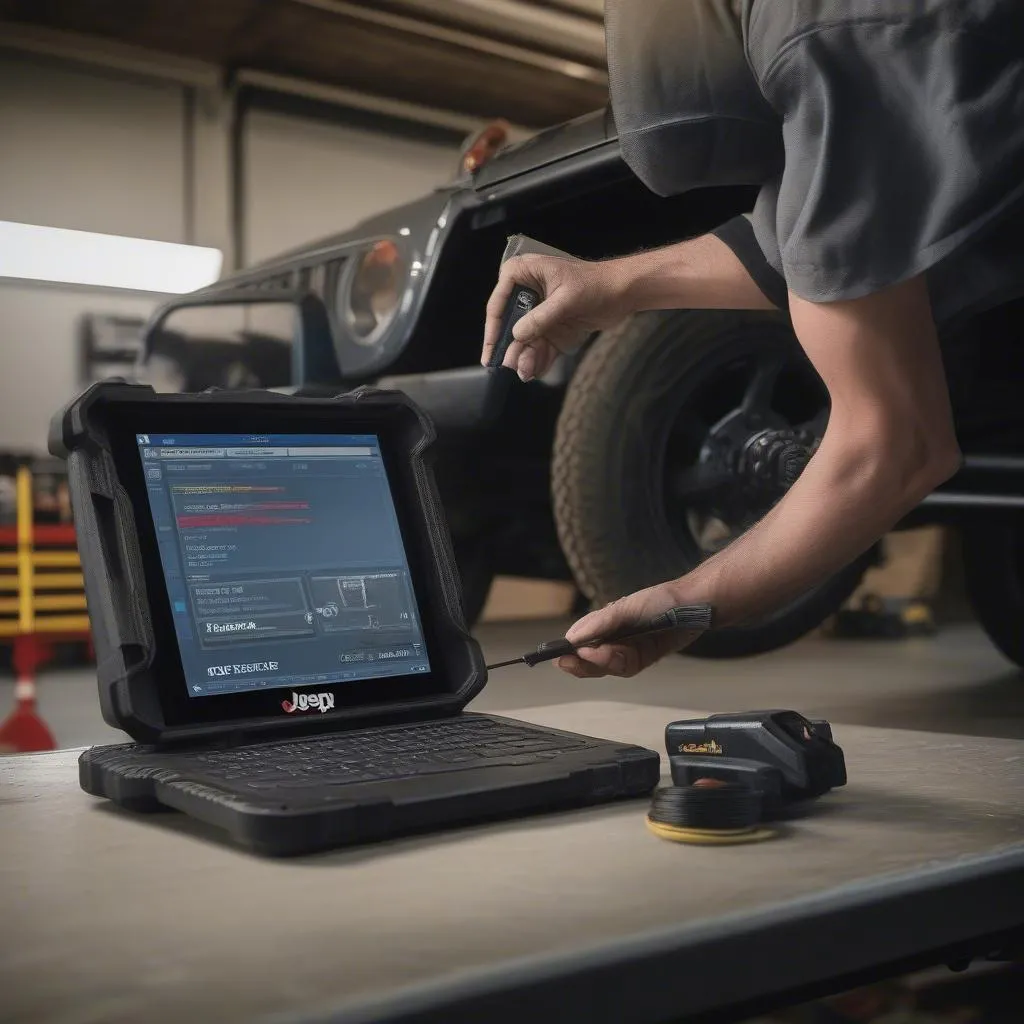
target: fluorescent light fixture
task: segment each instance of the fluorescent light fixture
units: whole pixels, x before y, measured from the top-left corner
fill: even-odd
[[[223,257],[219,249],[144,239],[4,221],[0,221],[0,277],[181,295],[213,283],[220,275]]]

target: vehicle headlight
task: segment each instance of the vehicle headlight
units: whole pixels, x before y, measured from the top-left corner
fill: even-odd
[[[366,348],[375,345],[386,331],[398,310],[406,283],[408,269],[406,261],[397,244],[390,240],[382,240],[372,244],[350,260],[339,279],[336,306],[339,319],[355,343]]]

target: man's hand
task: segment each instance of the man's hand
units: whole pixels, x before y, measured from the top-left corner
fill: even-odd
[[[672,652],[682,649],[698,637],[701,631],[681,629],[655,633],[622,643],[580,648],[577,656],[567,656],[558,660],[558,667],[579,678],[591,678],[606,675],[631,677]],[[678,581],[658,585],[628,596],[583,617],[572,626],[565,636],[574,644],[578,644],[639,625],[672,608],[689,602],[680,599]]]
[[[513,333],[515,339],[507,351],[502,365],[516,371],[523,380],[545,375],[560,354],[569,353],[580,347],[591,334],[613,326],[631,312],[625,302],[625,275],[621,261],[591,262],[570,258],[525,253],[509,260],[502,266],[498,282],[489,300],[481,362],[486,366],[499,339],[503,312],[516,285],[524,285],[538,291],[543,301],[516,323]]]
[[[610,260],[592,262],[569,257],[527,254],[512,258],[502,265],[499,280],[488,302],[481,364],[487,366],[499,338],[504,310],[517,283],[539,292],[542,301],[514,326],[514,339],[502,364],[518,372],[523,381],[546,374],[559,354],[575,351],[595,332],[611,328],[631,313],[656,309],[770,309],[774,308],[727,245],[711,234],[656,249]]]

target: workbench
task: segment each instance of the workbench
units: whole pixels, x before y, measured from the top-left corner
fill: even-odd
[[[507,1021],[663,1022],[725,1006],[742,1013],[764,998],[796,998],[888,970],[987,952],[1024,924],[1024,742],[836,725],[835,737],[846,753],[850,783],[787,822],[782,836],[760,844],[717,848],[679,846],[657,839],[644,828],[646,801],[631,802],[470,828],[295,860],[263,860],[232,847],[178,814],[135,816],[89,797],[77,786],[77,750],[0,759],[0,1020],[23,1022],[303,1021],[498,1024]],[[514,718],[663,749],[664,724],[707,712],[612,701],[586,701],[518,709]]]

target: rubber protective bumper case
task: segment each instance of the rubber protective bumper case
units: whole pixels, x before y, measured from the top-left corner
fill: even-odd
[[[632,745],[585,737],[587,743],[568,749],[555,760],[518,768],[489,768],[463,776],[458,772],[400,778],[334,787],[312,783],[307,789],[257,793],[241,784],[231,785],[205,778],[195,749],[156,749],[134,744],[90,748],[78,760],[82,789],[134,812],[180,811],[226,834],[235,843],[263,856],[295,856],[427,832],[647,796],[660,780],[660,759],[657,752]],[[559,730],[530,726],[531,733],[579,741],[581,737]],[[483,719],[498,723],[511,720],[466,712],[458,718]],[[265,743],[245,744],[246,751],[259,750]],[[504,772],[503,784],[494,778]]]
[[[330,398],[286,395],[270,392],[210,392],[197,395],[159,394],[148,386],[106,380],[90,387],[52,419],[49,451],[67,462],[70,493],[96,654],[99,694],[104,721],[143,743],[156,744],[249,734],[274,736],[352,727],[382,721],[415,720],[458,713],[487,682],[481,649],[465,627],[458,576],[449,533],[429,461],[435,430],[425,415],[402,393],[365,388]],[[134,416],[141,422],[163,408],[194,413],[197,424],[211,407],[227,408],[247,432],[260,423],[261,413],[329,416],[332,430],[343,431],[347,421],[376,422],[388,431],[407,476],[412,476],[415,508],[410,511],[415,543],[423,548],[421,581],[429,605],[446,689],[400,704],[391,699],[379,706],[342,707],[312,719],[294,721],[283,715],[180,725],[166,722],[154,663],[158,656],[150,598],[132,501],[119,478],[113,443],[114,426],[123,432]]]

